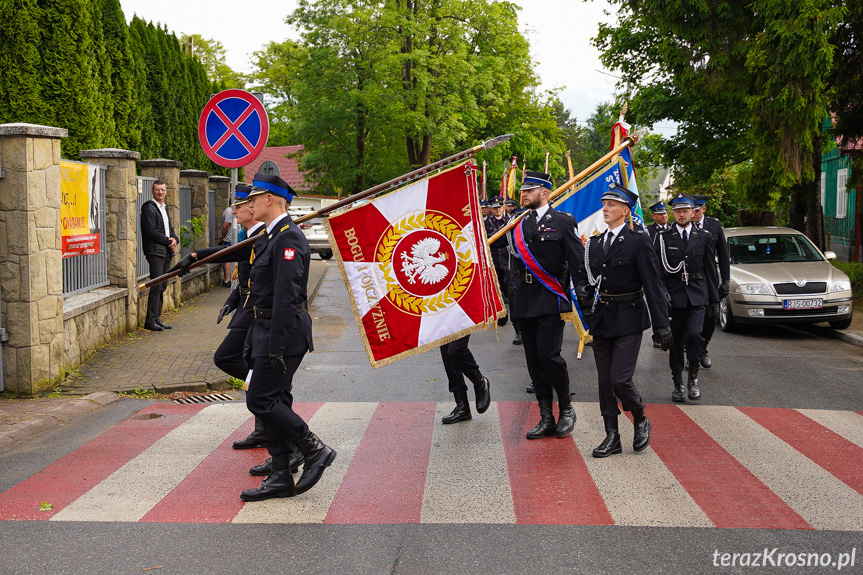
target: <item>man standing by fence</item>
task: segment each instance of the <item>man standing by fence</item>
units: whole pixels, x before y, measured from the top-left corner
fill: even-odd
[[[165,182],[157,179],[153,184],[151,191],[153,199],[144,203],[141,209],[141,219],[142,247],[149,266],[151,280],[167,272],[170,266],[179,239],[171,226],[165,201],[167,191]],[[150,287],[146,317],[144,328],[153,331],[159,331],[172,328],[162,322],[160,318],[163,306],[164,292],[167,284],[163,282]]]

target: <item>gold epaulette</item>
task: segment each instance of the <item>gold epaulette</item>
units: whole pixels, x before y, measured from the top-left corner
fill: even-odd
[[[285,230],[289,228],[290,224],[289,222],[288,224],[287,224],[279,230],[280,232]]]

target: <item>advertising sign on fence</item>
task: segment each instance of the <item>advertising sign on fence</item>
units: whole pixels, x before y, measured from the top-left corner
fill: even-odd
[[[61,161],[61,208],[62,258],[80,255],[98,254],[100,250],[99,207],[99,170],[97,166]]]

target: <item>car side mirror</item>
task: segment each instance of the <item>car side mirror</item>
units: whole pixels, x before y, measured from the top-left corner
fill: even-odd
[[[831,251],[826,251],[825,253],[824,251],[825,258],[828,260],[833,260],[837,259],[837,256],[835,252]]]

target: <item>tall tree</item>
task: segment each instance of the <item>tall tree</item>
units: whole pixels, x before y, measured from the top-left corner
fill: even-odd
[[[41,96],[42,90],[41,57],[38,49],[42,42],[42,32],[40,27],[41,13],[36,0],[3,0],[0,4],[0,81],[0,123],[22,122],[33,123],[43,123],[46,112],[45,103]]]
[[[245,79],[242,74],[236,72],[225,62],[226,54],[223,44],[217,40],[206,38],[198,34],[181,34],[179,41],[182,45],[191,47],[191,52],[202,64],[208,78],[213,82],[224,87],[224,89],[234,88],[243,89],[245,85]]]
[[[140,147],[142,124],[141,102],[138,96],[138,88],[136,84],[137,66],[127,24],[118,0],[101,0],[101,23],[105,49],[103,65],[108,74],[109,90],[113,114],[112,119],[115,145],[137,151]]]

